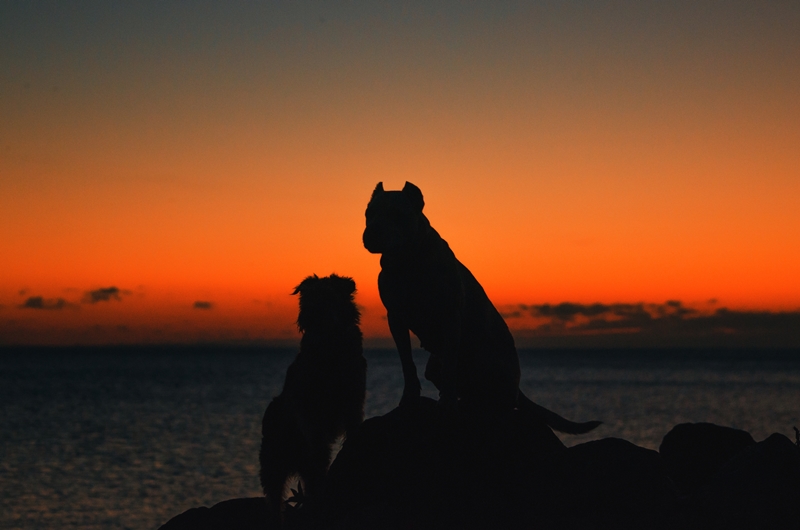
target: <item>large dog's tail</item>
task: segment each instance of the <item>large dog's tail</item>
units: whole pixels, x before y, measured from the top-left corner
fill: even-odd
[[[535,403],[528,398],[520,391],[518,397],[518,408],[529,412],[555,430],[569,434],[584,434],[594,429],[603,422],[598,421],[592,421],[581,423],[574,422],[566,419],[555,413]]]

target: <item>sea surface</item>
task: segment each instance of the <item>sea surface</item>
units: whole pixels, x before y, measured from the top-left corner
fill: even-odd
[[[0,528],[110,528],[155,529],[175,515],[195,506],[209,506],[226,499],[259,495],[258,462],[261,417],[269,401],[281,391],[285,371],[295,354],[294,350],[205,346],[201,347],[136,347],[48,349],[0,349]],[[522,389],[531,399],[572,420],[600,419],[605,423],[590,435],[561,437],[568,446],[603,437],[619,437],[656,450],[663,436],[677,423],[706,421],[748,430],[758,441],[777,431],[794,439],[793,425],[800,427],[800,351],[774,350],[697,351],[685,350],[575,351],[521,351]],[[367,350],[368,367],[367,418],[385,413],[395,407],[402,393],[402,372],[395,352],[387,350]],[[435,398],[437,392],[426,382],[422,393]],[[417,363],[422,374],[426,353],[418,352]]]

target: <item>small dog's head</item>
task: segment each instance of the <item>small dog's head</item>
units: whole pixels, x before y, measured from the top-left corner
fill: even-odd
[[[382,182],[376,186],[366,210],[366,226],[363,236],[363,244],[370,253],[389,253],[408,249],[419,236],[422,230],[430,226],[422,211],[424,206],[424,201],[420,189],[410,182],[406,182],[402,191],[384,191]]]
[[[359,324],[360,314],[354,300],[356,288],[355,282],[351,278],[331,274],[330,276],[321,278],[316,275],[307,277],[297,286],[292,294],[300,294],[300,308],[297,321],[298,329],[304,333],[308,330],[320,330],[331,331],[339,329],[348,329]]]

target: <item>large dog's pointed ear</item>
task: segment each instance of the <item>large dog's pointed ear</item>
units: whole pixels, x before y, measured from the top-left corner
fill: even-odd
[[[374,198],[378,195],[384,193],[383,183],[379,182],[374,190],[372,194],[372,198]]]
[[[409,182],[405,182],[402,192],[405,196],[409,198],[412,204],[414,204],[421,212],[424,206],[424,201],[423,196],[421,191],[418,187],[413,184]]]

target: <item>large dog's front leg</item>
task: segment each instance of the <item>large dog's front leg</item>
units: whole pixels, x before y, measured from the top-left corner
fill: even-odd
[[[405,405],[413,403],[420,397],[421,391],[421,385],[417,373],[416,365],[413,360],[409,329],[407,324],[404,318],[400,318],[396,313],[388,312],[387,317],[391,333],[399,353],[404,377],[404,389],[400,404]]]

